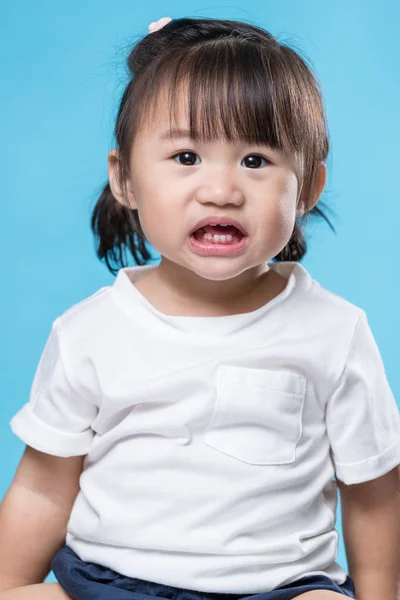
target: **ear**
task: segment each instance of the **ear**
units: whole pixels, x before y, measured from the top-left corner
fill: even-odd
[[[308,212],[312,210],[312,209],[317,203],[321,195],[326,183],[327,175],[327,170],[326,165],[322,160],[318,168],[317,181],[317,186],[315,194],[313,201],[309,203],[308,208]],[[296,212],[296,216],[304,215],[304,207],[302,202],[300,201]]]
[[[108,154],[108,174],[109,182],[112,193],[116,200],[125,206],[132,209],[136,208],[136,204],[132,187],[128,177],[125,183],[127,189],[128,199],[124,190],[121,186],[119,177],[120,165],[119,153],[117,149],[112,149]]]

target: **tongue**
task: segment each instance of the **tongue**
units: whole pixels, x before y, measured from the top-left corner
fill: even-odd
[[[242,235],[235,226],[218,226],[220,225],[215,226],[207,225],[201,228],[201,229],[207,233],[215,234],[220,235],[225,235],[229,234],[234,235]]]

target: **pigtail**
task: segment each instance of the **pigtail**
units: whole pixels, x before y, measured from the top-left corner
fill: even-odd
[[[96,254],[100,260],[104,259],[109,271],[116,275],[120,267],[128,266],[126,259],[126,250],[129,249],[137,264],[142,265],[147,263],[151,256],[145,245],[145,238],[137,214],[137,210],[130,209],[117,201],[112,193],[109,183],[107,182],[93,210],[90,223],[92,231],[95,237],[96,249]],[[110,260],[116,264],[117,268],[112,267]]]

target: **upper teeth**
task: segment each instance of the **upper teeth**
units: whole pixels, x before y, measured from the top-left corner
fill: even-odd
[[[233,224],[220,224],[220,226],[230,226]],[[213,224],[211,223],[208,225],[212,226],[216,226],[219,224]]]

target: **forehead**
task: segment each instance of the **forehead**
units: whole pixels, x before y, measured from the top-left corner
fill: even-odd
[[[176,129],[189,130],[189,107],[187,86],[181,85],[173,91],[173,97],[170,96],[170,90],[167,86],[163,86],[145,109],[143,115],[141,128],[144,133],[154,136],[160,136],[166,132]]]

